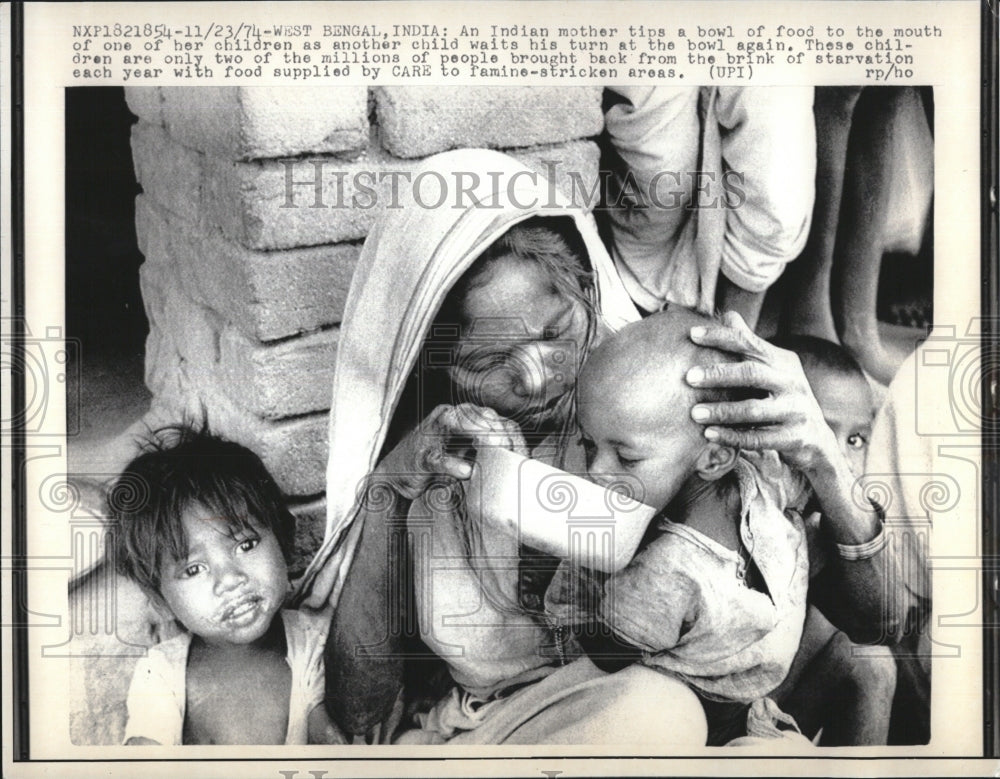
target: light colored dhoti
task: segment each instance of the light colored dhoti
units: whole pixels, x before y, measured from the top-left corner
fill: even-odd
[[[394,743],[407,744],[568,744],[663,747],[668,746],[704,746],[707,731],[703,711],[695,695],[681,682],[640,665],[634,665],[611,675],[602,671],[587,657],[581,657],[538,681],[520,688],[505,696],[486,701],[456,687],[427,713],[418,715],[420,727],[403,733]]]

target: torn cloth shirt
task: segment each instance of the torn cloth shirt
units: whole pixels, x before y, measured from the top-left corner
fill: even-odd
[[[187,711],[187,667],[192,634],[184,632],[171,639],[149,647],[146,655],[137,662],[127,696],[128,719],[122,743],[127,745],[131,739],[145,738],[164,746],[182,745]],[[326,613],[283,610],[281,616],[288,648],[287,661],[292,672],[293,684],[289,706],[289,726],[291,730],[292,708],[303,703],[294,686],[295,677],[307,678],[309,665],[324,646],[330,617]],[[313,704],[304,704],[309,712]],[[246,716],[252,717],[254,712],[246,712]],[[286,734],[286,743],[293,743]]]
[[[696,530],[662,518],[658,535],[620,572],[607,578],[594,602],[595,617],[630,644],[643,650],[643,663],[680,678],[710,698],[750,703],[769,694],[786,677],[801,638],[806,611],[810,564],[806,528],[798,512],[780,508],[790,502],[780,482],[764,474],[742,456],[738,465],[742,504],[739,534],[764,582],[761,590],[747,587],[744,557]],[[581,589],[568,566],[563,566],[546,595],[547,609],[557,620],[575,622],[588,617],[589,607],[579,608]]]

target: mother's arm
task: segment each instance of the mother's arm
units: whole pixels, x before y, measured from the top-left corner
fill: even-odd
[[[449,480],[467,480],[473,470],[467,449],[487,434],[491,443],[524,446],[515,424],[488,410],[469,405],[437,407],[385,456],[362,485],[355,522],[361,523],[359,544],[346,576],[325,649],[326,705],[335,722],[350,736],[369,734],[378,744],[388,735],[374,730],[392,731],[391,717],[403,682],[406,651],[405,624],[414,624],[412,583],[408,578],[406,522],[412,502],[434,485]]]
[[[711,440],[749,450],[774,449],[790,466],[807,476],[823,513],[822,529],[832,548],[828,568],[812,584],[811,595],[831,621],[857,642],[891,642],[903,637],[907,613],[913,613],[912,597],[903,580],[893,547],[887,545],[879,508],[860,505],[851,498],[855,478],[819,408],[796,354],[773,346],[754,334],[737,314],[728,313],[721,323],[693,328],[690,335],[696,343],[740,355],[742,361],[694,368],[688,373],[688,383],[696,387],[748,387],[768,392],[765,398],[731,402],[701,403],[691,410],[693,418],[706,425],[705,436]]]

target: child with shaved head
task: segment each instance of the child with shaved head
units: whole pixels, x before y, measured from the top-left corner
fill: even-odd
[[[768,697],[787,675],[800,642],[806,613],[812,540],[799,513],[793,507],[803,504],[808,483],[785,466],[774,451],[743,451],[709,439],[688,410],[697,404],[748,399],[747,391],[733,388],[695,389],[684,381],[691,368],[735,361],[732,355],[692,343],[690,329],[714,321],[687,309],[672,307],[615,333],[592,352],[578,380],[578,417],[590,480],[608,486],[628,475],[641,486],[638,498],[659,511],[641,549],[625,569],[600,581],[597,574],[563,563],[545,598],[554,621],[577,624],[594,621],[609,628],[616,638],[641,650],[643,663],[684,680],[703,702],[709,727],[708,745],[729,744],[744,736],[801,738],[793,721]]]

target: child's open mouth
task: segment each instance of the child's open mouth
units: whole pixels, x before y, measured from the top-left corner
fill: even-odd
[[[259,612],[259,607],[263,599],[257,595],[253,595],[242,598],[230,605],[223,611],[220,621],[235,627],[239,627],[247,625],[253,622],[256,618]]]

